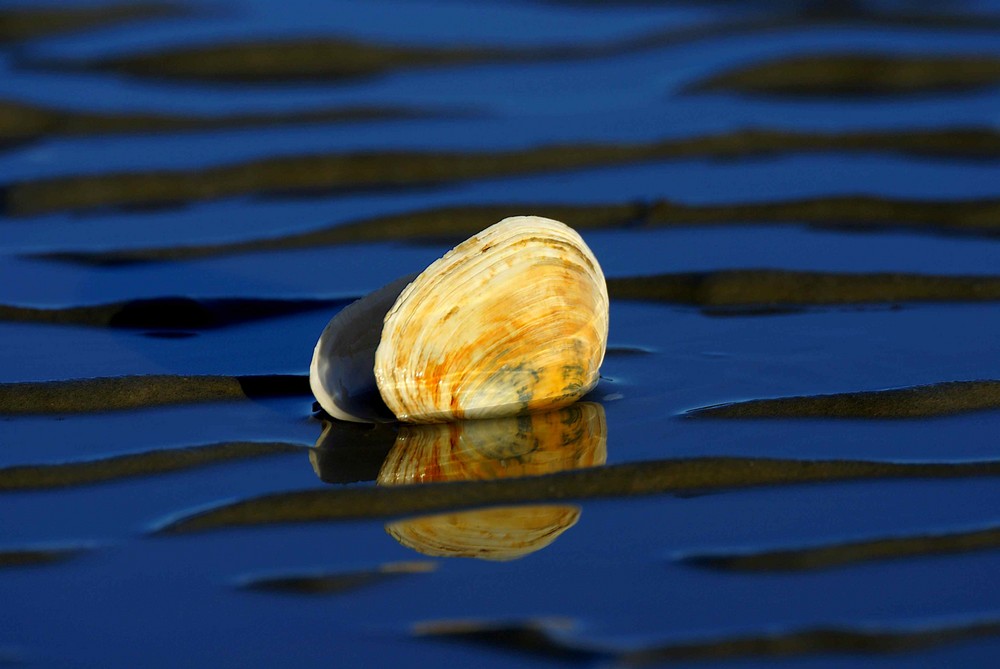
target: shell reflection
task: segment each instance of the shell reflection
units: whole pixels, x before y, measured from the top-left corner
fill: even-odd
[[[606,426],[603,408],[595,403],[579,403],[555,411],[504,418],[435,425],[403,426],[378,476],[379,486],[543,475],[565,470],[603,465],[606,460]],[[533,505],[500,507],[420,517],[389,523],[386,531],[404,545],[424,554],[435,556],[470,557],[493,560],[512,560],[544,548],[579,520],[580,509],[572,505]]]

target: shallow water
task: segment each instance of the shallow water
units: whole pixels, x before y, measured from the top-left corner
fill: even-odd
[[[1000,392],[995,384],[950,383],[1000,380],[998,189],[999,3],[864,3],[833,16],[822,3],[493,2],[389,0],[364,2],[191,1],[185,11],[116,18],[103,11],[24,22],[13,13],[36,3],[5,3],[0,15],[0,665],[52,667],[297,666],[564,666],[889,667],[992,666],[1000,655],[1000,449]],[[579,433],[566,438],[560,417],[496,426],[453,426],[448,433],[334,426],[325,434],[303,381],[316,338],[340,304],[430,263],[473,229],[496,222],[487,204],[511,215],[566,206],[612,282],[610,349]],[[213,79],[124,68],[128,55],[237,43],[298,42],[310,37],[412,50],[367,76],[302,75],[299,61],[277,76]],[[405,457],[414,441],[437,445],[435,482],[377,479],[384,459]],[[821,56],[831,78],[761,88],[752,77],[788,77],[792,59]],[[838,56],[882,54],[891,80],[909,77],[903,90],[836,65]],[[312,155],[333,161],[362,155],[370,172],[287,176]],[[765,286],[730,270],[796,270],[811,275],[778,274]],[[960,58],[926,77],[914,58]],[[703,289],[678,296],[684,273],[702,273]],[[439,226],[393,232],[390,215]],[[520,452],[528,437],[564,447]],[[441,47],[456,47],[434,63],[413,64]],[[635,284],[647,292],[625,292],[625,278],[658,276]],[[958,277],[943,295],[929,277]],[[413,547],[424,529],[443,543]],[[134,300],[190,297],[149,307]],[[336,119],[346,107],[372,118]]]

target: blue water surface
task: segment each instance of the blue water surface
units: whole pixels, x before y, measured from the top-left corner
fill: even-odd
[[[697,568],[684,559],[701,553],[741,552],[993,528],[1000,522],[1000,489],[995,476],[858,481],[751,488],[690,496],[668,494],[559,502],[579,509],[579,520],[545,548],[508,563],[421,555],[386,534],[385,519],[275,525],[171,536],[150,533],[185,514],[264,494],[332,488],[316,476],[306,450],[321,434],[308,396],[76,415],[0,416],[0,468],[56,464],[237,440],[290,442],[304,450],[165,474],[49,490],[0,492],[0,551],[78,545],[84,553],[64,563],[0,569],[0,664],[63,668],[156,667],[568,666],[545,654],[421,637],[419,624],[454,620],[506,624],[557,620],[565,643],[600,650],[580,660],[582,666],[615,666],[615,654],[648,647],[829,628],[863,631],[943,628],[1000,620],[1000,552],[996,549],[865,561],[823,570],[750,573]],[[980,27],[807,25],[686,40],[604,57],[414,69],[343,82],[210,84],[30,67],[31,61],[84,59],[227,41],[329,36],[407,45],[600,45],[659,32],[781,15],[799,3],[605,3],[412,0],[198,2],[190,15],[133,22],[0,47],[0,98],[82,112],[240,113],[383,105],[442,111],[443,117],[140,135],[49,136],[0,151],[0,183],[8,185],[57,176],[196,169],[280,156],[390,150],[487,152],[574,143],[633,143],[761,128],[806,132],[894,131],[965,128],[998,130],[1000,87],[896,97],[773,98],[684,92],[687,86],[732,68],[787,56],[851,52],[1000,57],[996,26],[1000,3],[891,3],[898,8],[982,14]],[[28,218],[0,215],[0,305],[67,307],[149,297],[342,298],[360,296],[439,257],[451,244],[386,242],[217,256],[187,261],[101,267],[41,260],[36,253],[208,244],[263,239],[419,209],[466,204],[586,204],[669,201],[701,205],[857,195],[931,201],[996,199],[1000,174],[996,160],[833,151],[723,160],[666,160],[471,181],[424,188],[288,197],[248,195],[147,211],[56,212]],[[589,398],[604,407],[608,465],[681,458],[724,457],[946,464],[996,461],[1000,414],[995,410],[918,420],[693,421],[690,409],[740,400],[874,390],[1000,377],[1000,307],[996,302],[883,304],[810,308],[790,313],[720,315],[685,306],[615,299],[602,382]],[[735,221],[726,226],[596,230],[583,232],[608,277],[741,269],[996,276],[1000,267],[997,237],[947,236],[909,230],[857,232]],[[333,310],[318,310],[167,338],[148,331],[0,322],[0,383],[147,374],[228,375],[307,374],[313,346]],[[895,653],[808,653],[787,658],[744,656],[675,666],[773,667],[990,667],[1000,658],[1000,636],[994,634]],[[260,575],[355,571],[412,560],[431,560],[435,568],[342,593],[310,595],[252,591],[240,585]]]

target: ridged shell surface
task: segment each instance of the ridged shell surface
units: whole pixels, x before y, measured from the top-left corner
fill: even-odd
[[[386,317],[375,359],[375,378],[383,401],[401,421],[431,422],[510,415],[565,406],[580,398],[597,383],[605,351],[608,328],[608,299],[605,279],[596,258],[577,233],[559,221],[531,216],[518,216],[501,221],[459,245],[420,274],[400,295]]]

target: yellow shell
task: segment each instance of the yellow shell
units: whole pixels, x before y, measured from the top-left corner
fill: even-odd
[[[433,264],[404,289],[386,317],[375,359],[375,377],[385,405],[402,421],[428,421],[499,416],[564,406],[578,399],[598,382],[598,370],[604,357],[608,327],[608,301],[606,285],[597,261],[578,234],[563,224],[549,219],[524,216],[505,219],[456,247]]]
[[[475,480],[542,475],[570,469],[602,465],[606,460],[606,427],[603,409],[599,404],[584,402],[546,413],[441,425],[403,426],[378,476],[378,485],[394,485],[444,481]],[[576,522],[580,514],[579,508],[571,505],[531,505],[527,506],[508,506],[427,516],[393,522],[386,526],[386,531],[401,543],[422,553],[435,556],[472,557],[495,560],[515,559],[545,547]]]
[[[405,286],[385,314],[374,356],[373,373],[379,396],[397,420],[409,422],[440,422],[466,418],[486,418],[563,407],[577,400],[597,384],[608,332],[608,296],[604,276],[594,255],[575,231],[559,221],[532,216],[519,216],[502,220],[451,250]],[[364,313],[378,313],[399,287],[386,288],[369,306],[352,309],[339,325],[333,320],[317,344],[311,369],[311,382],[319,403],[334,417],[367,420],[341,399],[353,394],[354,381],[339,371],[344,366],[367,367],[368,360],[342,354],[347,343],[330,343],[335,340],[354,343],[351,333],[371,331],[362,322]]]

